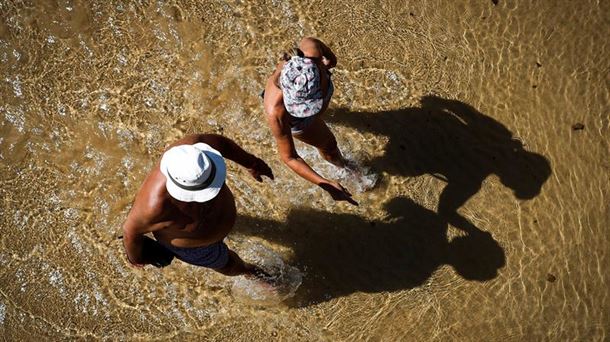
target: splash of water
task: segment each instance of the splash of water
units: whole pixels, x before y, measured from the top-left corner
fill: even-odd
[[[302,282],[303,275],[298,268],[286,264],[280,256],[274,251],[260,244],[252,244],[243,251],[240,251],[240,255],[247,261],[256,265],[272,276],[267,281],[257,280],[240,276],[233,278],[232,291],[233,296],[242,301],[260,305],[270,305],[277,304],[293,296]]]
[[[346,163],[346,167],[337,167],[332,164],[321,159],[315,149],[307,145],[300,144],[298,150],[300,155],[309,160],[313,161],[312,167],[326,177],[338,181],[351,192],[356,193],[361,193],[372,190],[378,183],[380,176],[375,170],[370,167],[365,166],[359,161],[363,158],[352,152],[348,149],[342,148],[343,156]]]
[[[340,168],[334,167],[332,173],[333,178],[337,179],[342,184],[355,193],[362,193],[373,189],[378,182],[379,178],[379,174],[377,173],[369,167],[363,166],[354,159],[348,158],[350,159],[346,159],[346,167]]]
[[[6,308],[5,304],[1,303],[0,304],[0,324],[3,324],[5,319]]]

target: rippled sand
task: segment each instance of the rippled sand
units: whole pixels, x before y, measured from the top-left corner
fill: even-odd
[[[52,1],[21,2],[0,1],[0,336],[3,340],[128,339],[250,341],[268,339],[295,341],[342,340],[530,340],[607,340],[609,328],[609,226],[610,6],[608,1],[366,1],[186,1],[182,2]],[[228,243],[251,260],[261,248],[273,252],[303,273],[303,281],[295,296],[279,304],[258,306],[231,294],[232,280],[176,261],[168,268],[135,270],[127,265],[118,235],[134,195],[166,143],[191,132],[218,132],[230,137],[271,164],[277,180],[259,185],[237,166],[230,164],[228,184],[234,191],[241,215]],[[334,73],[336,92],[327,117],[345,154],[380,173],[381,183],[372,191],[356,194],[359,208],[336,203],[282,165],[264,121],[259,93],[279,56],[305,34],[319,37],[334,49],[340,62]],[[311,148],[299,144],[300,153],[319,171],[332,178],[342,174],[323,162]]]

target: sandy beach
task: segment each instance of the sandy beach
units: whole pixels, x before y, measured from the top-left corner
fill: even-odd
[[[102,1],[92,0],[28,1],[2,0],[0,10],[0,341],[112,340],[249,341],[606,341],[610,331],[610,58],[610,2],[604,1],[346,1]],[[258,183],[243,169],[229,161],[227,183],[235,196],[239,218],[226,243],[247,260],[291,270],[300,277],[298,290],[283,301],[262,302],[236,294],[243,282],[177,261],[162,269],[129,267],[119,235],[137,190],[170,141],[197,131],[223,134],[266,161],[276,174],[273,182]],[[352,191],[360,206],[334,202],[325,192],[296,175],[281,162],[258,95],[283,52],[290,51],[303,36],[317,36],[333,49],[339,62],[332,75],[336,90],[325,118],[345,155],[380,177],[374,189],[361,192],[362,184],[323,160],[312,147],[297,143],[298,153],[326,178],[339,179]]]

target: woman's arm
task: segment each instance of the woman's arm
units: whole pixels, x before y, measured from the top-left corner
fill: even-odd
[[[317,185],[327,182],[327,180],[314,171],[298,154],[295,147],[293,138],[291,134],[289,125],[281,119],[285,116],[279,113],[280,109],[276,109],[271,113],[266,116],[271,131],[276,141],[281,160],[291,169],[301,177]]]

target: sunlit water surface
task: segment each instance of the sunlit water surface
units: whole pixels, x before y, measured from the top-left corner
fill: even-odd
[[[607,1],[393,1],[89,1],[2,1],[0,7],[0,335],[3,340],[109,339],[250,341],[272,339],[292,341],[345,340],[425,341],[470,340],[606,340],[609,328],[609,133],[610,7]],[[240,217],[228,244],[247,259],[281,271],[288,287],[274,297],[242,279],[232,279],[176,261],[164,269],[128,267],[118,235],[135,193],[168,142],[191,132],[220,132],[270,163],[277,180],[257,184],[244,170],[229,162],[228,183],[235,195]],[[319,37],[334,49],[340,61],[333,76],[337,91],[326,117],[345,155],[370,171],[358,180],[324,162],[311,147],[297,145],[302,156],[321,174],[341,181],[354,192],[359,207],[333,202],[323,191],[294,175],[279,160],[272,137],[264,122],[259,91],[280,56],[306,34]],[[375,189],[361,192],[378,178]]]

